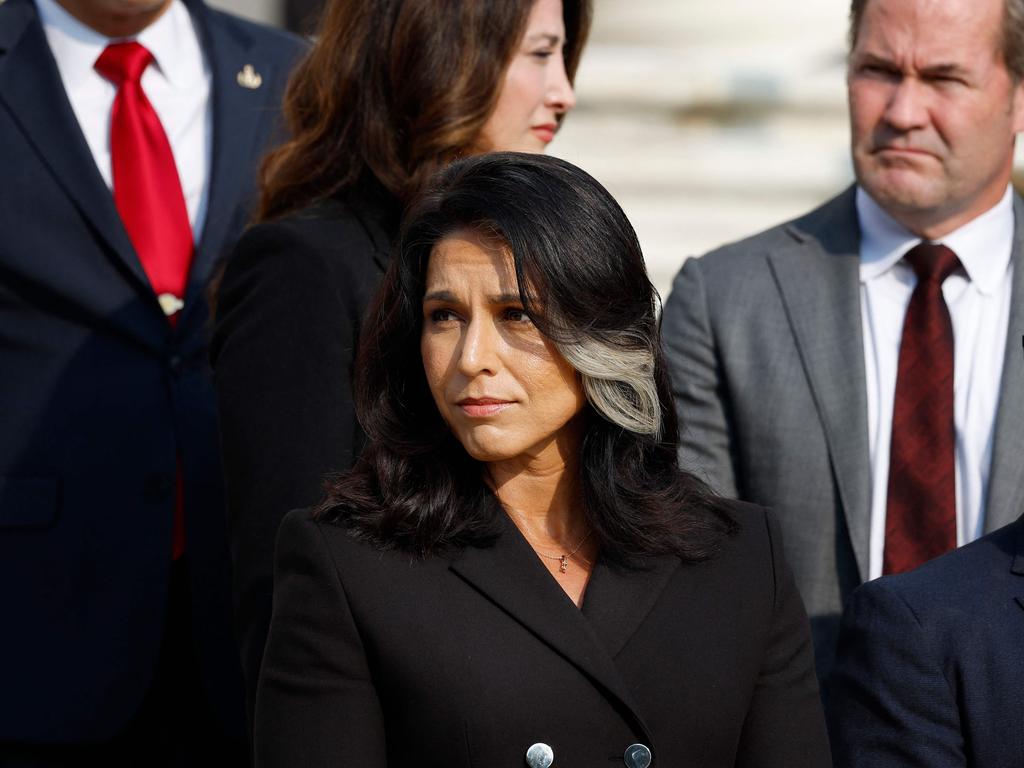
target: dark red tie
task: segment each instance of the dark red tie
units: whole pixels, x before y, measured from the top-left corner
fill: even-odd
[[[154,59],[148,50],[136,42],[109,44],[95,63],[95,69],[118,88],[111,115],[110,142],[114,201],[138,257],[163,310],[173,325],[184,296],[194,248],[193,237],[185,201],[171,146],[159,118],[141,87],[141,76]],[[185,529],[182,474],[179,460],[171,556],[177,560],[185,551]]]
[[[908,571],[956,546],[954,388],[954,341],[951,319],[942,292],[943,281],[961,265],[957,256],[944,245],[921,243],[906,254],[905,258],[917,274],[918,281],[907,309],[900,348],[893,414],[883,569],[886,574]]]

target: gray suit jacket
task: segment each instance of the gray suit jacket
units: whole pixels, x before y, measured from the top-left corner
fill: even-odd
[[[680,423],[682,465],[705,477],[720,493],[773,508],[781,521],[786,549],[813,626],[818,674],[824,686],[833,664],[839,619],[846,597],[867,575],[870,519],[870,478],[866,391],[859,290],[859,228],[852,187],[819,208],[795,220],[684,263],[663,312],[662,331]],[[1012,303],[995,434],[985,522],[987,532],[1012,522],[1024,503],[1024,362],[1020,351],[1024,327],[1024,201],[1015,196]]]

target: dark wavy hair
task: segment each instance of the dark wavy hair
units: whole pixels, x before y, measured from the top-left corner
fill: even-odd
[[[315,36],[315,44],[293,73],[284,98],[283,113],[290,138],[267,155],[261,168],[261,197],[256,220],[273,219],[344,191],[402,206],[408,202],[436,169],[473,149],[486,122],[495,107],[503,77],[524,31],[534,0],[329,0]],[[562,0],[566,33],[565,66],[572,82],[590,29],[592,0]]]
[[[540,155],[496,153],[459,161],[437,175],[432,186],[406,215],[397,253],[370,314],[360,343],[355,387],[357,415],[370,440],[354,469],[333,479],[317,514],[382,547],[425,554],[459,546],[484,544],[498,533],[502,507],[486,483],[482,466],[467,454],[443,421],[430,394],[421,359],[422,304],[428,263],[436,243],[459,230],[469,230],[504,243],[513,260],[523,306],[538,328],[580,373],[588,401],[580,459],[584,508],[605,558],[627,565],[652,554],[674,553],[693,561],[710,556],[736,525],[704,483],[678,468],[676,418],[659,340],[656,294],[648,278],[637,237],[619,205],[594,178],[565,161]]]

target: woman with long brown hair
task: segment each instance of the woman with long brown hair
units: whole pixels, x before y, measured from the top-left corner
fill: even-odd
[[[575,101],[572,84],[591,21],[590,0],[376,0],[332,0],[325,12],[313,48],[298,68],[286,93],[285,110],[289,139],[266,156],[258,221],[240,241],[224,272],[217,299],[218,313],[211,352],[218,394],[235,584],[237,630],[251,704],[270,618],[273,547],[277,528],[286,511],[318,501],[324,474],[349,467],[363,439],[353,411],[350,380],[361,319],[386,265],[402,209],[435,170],[457,157],[495,150],[543,151]]]

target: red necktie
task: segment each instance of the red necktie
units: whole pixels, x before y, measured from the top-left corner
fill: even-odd
[[[141,75],[154,60],[152,54],[137,42],[109,44],[95,63],[95,69],[118,88],[111,115],[110,142],[114,201],[138,257],[163,310],[173,326],[184,296],[194,248],[191,226],[171,146],[159,118],[141,87]],[[178,463],[171,557],[178,559],[185,551],[185,529],[182,473]]]
[[[886,574],[909,570],[956,547],[954,386],[954,343],[951,319],[942,292],[942,282],[961,265],[956,255],[944,245],[921,243],[906,254],[905,258],[919,277],[905,317],[900,348],[893,414],[883,569]]]
[[[174,299],[183,300],[194,247],[187,209],[171,147],[158,116],[141,87],[142,74],[154,59],[148,50],[135,41],[108,45],[95,64],[95,70],[118,87],[112,111],[110,141],[114,200],[128,234],[153,289],[169,317],[173,317]]]

